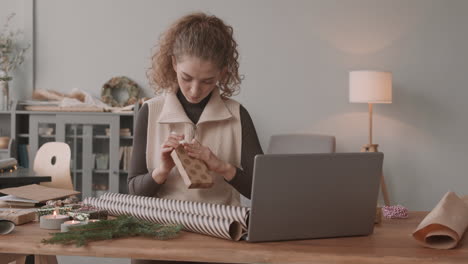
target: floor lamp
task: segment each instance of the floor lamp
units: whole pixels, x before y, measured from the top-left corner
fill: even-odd
[[[392,73],[388,72],[370,71],[351,71],[349,74],[349,99],[351,103],[367,103],[369,111],[369,143],[361,147],[361,152],[378,152],[378,144],[373,144],[372,137],[372,124],[373,104],[380,103],[385,103],[387,104],[392,103]],[[381,179],[381,187],[385,205],[390,205],[389,197],[383,174],[382,172]]]

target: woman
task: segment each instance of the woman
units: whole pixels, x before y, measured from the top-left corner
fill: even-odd
[[[136,123],[133,152],[128,181],[129,191],[132,194],[172,199],[197,201],[233,205],[240,205],[240,193],[249,198],[251,194],[253,163],[255,155],[263,153],[252,121],[246,109],[237,102],[228,98],[237,91],[240,83],[237,44],[233,37],[233,29],[218,18],[201,13],[195,13],[183,17],[174,23],[161,38],[149,72],[150,81],[160,95],[146,102],[139,112]],[[170,155],[173,150],[178,147],[182,140],[189,142],[182,145],[191,157],[201,160],[206,164],[214,179],[213,187],[206,189],[187,189]],[[132,263],[167,263],[138,260]]]
[[[172,199],[198,201],[234,205],[239,205],[239,193],[250,199],[254,156],[263,153],[252,121],[246,109],[237,102],[228,98],[238,90],[241,79],[238,72],[238,57],[237,44],[233,37],[233,29],[218,18],[201,13],[194,13],[181,18],[173,24],[161,38],[152,62],[152,67],[149,72],[150,81],[160,95],[146,102],[138,114],[135,131],[133,152],[128,181],[130,193],[140,195]],[[189,155],[205,162],[214,179],[214,187],[207,189],[187,189],[170,155],[171,151],[178,147],[182,139],[190,143],[183,145]]]
[[[229,99],[239,88],[240,81],[237,44],[233,37],[233,29],[218,18],[201,13],[194,13],[181,18],[172,25],[161,38],[152,62],[152,67],[149,72],[149,80],[159,95],[145,103],[138,114],[135,130],[132,158],[128,180],[129,191],[131,194],[181,200],[186,200],[233,205],[240,205],[240,193],[249,199],[251,195],[253,164],[255,155],[263,153],[252,121],[246,109],[236,101]],[[214,186],[208,189],[187,189],[170,155],[173,150],[179,146],[181,140],[188,142],[184,147],[189,155],[203,161],[211,172],[214,179]],[[150,262],[133,259],[132,263],[167,263],[162,261]]]

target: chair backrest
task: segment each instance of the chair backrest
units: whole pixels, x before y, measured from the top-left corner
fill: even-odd
[[[74,190],[73,186],[70,173],[71,152],[70,148],[66,143],[58,142],[48,142],[41,146],[36,153],[34,161],[34,166],[33,168],[36,175],[45,176],[51,176],[52,180],[51,182],[44,182],[40,184],[42,185],[55,188],[69,189]]]
[[[284,134],[280,135],[275,135],[271,136],[269,144],[267,151],[267,154],[296,154],[319,153],[331,153],[335,152],[336,141],[334,136],[327,135],[311,134]]]

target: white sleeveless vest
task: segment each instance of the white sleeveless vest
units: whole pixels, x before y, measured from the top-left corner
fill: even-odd
[[[194,138],[204,146],[208,146],[215,155],[222,160],[228,162],[234,166],[240,167],[242,138],[240,116],[240,104],[232,99],[223,100],[220,96],[219,90],[215,88],[196,125],[188,118],[175,92],[169,92],[164,95],[156,97],[146,102],[148,106],[148,123],[146,157],[148,172],[158,167],[160,159],[160,147],[172,131],[185,135],[185,139],[190,142]],[[188,189],[184,183],[176,167],[174,167],[168,177],[155,196],[161,198],[196,201],[230,205],[240,205],[240,194],[230,184],[225,181],[223,176],[211,172],[214,179],[214,186],[208,189]]]

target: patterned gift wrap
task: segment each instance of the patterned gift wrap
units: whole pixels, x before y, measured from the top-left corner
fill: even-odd
[[[244,230],[247,230],[247,224],[250,208],[244,207],[205,203],[200,202],[176,200],[140,196],[107,192],[99,197],[100,199],[116,201],[126,204],[138,205],[144,207],[164,210],[177,212],[196,215],[206,216],[225,219],[239,222]]]
[[[148,221],[163,224],[179,224],[183,225],[185,230],[188,231],[236,241],[240,240],[243,234],[243,230],[241,224],[234,220],[203,215],[180,212],[151,207],[147,207],[144,203],[126,203],[122,202],[117,199],[115,200],[110,197],[107,199],[89,197],[85,199],[84,203],[98,208],[107,210],[112,215],[131,215],[137,218]]]

